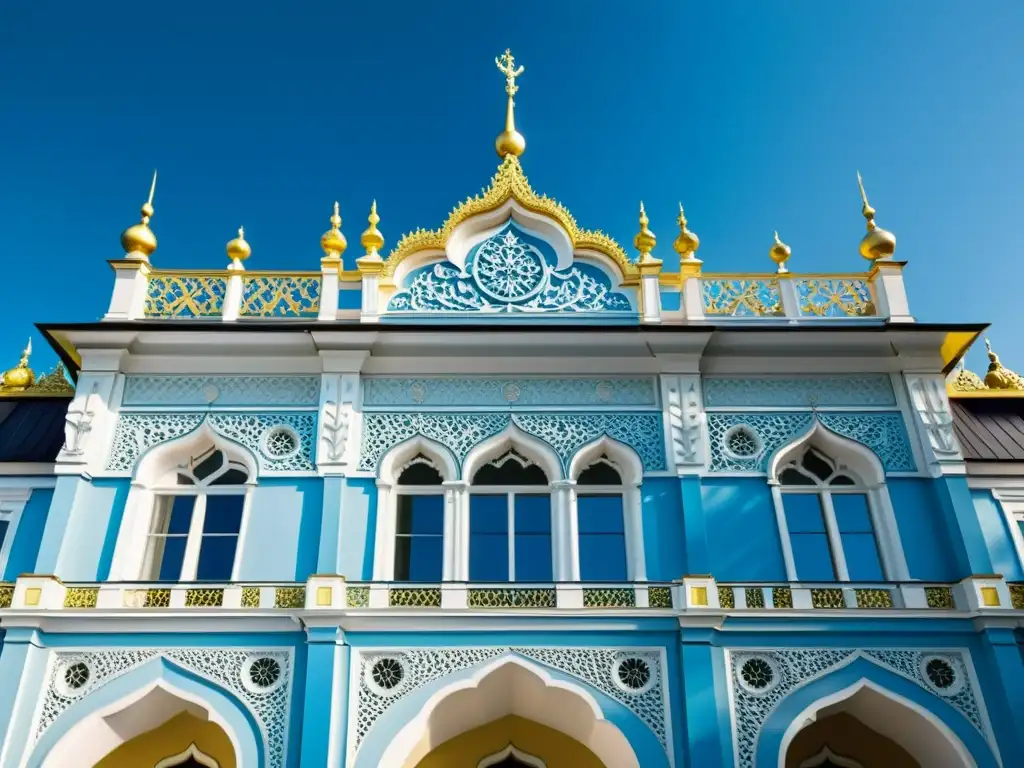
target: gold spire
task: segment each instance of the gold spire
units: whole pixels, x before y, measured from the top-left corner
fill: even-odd
[[[1010,390],[1024,390],[1024,378],[1003,366],[997,354],[993,351],[989,341],[986,337],[985,344],[990,362],[984,380],[986,386],[991,389]]]
[[[342,223],[339,211],[339,203],[335,200],[333,213],[330,219],[331,227],[328,231],[323,234],[320,241],[325,255],[322,260],[328,261],[339,260],[347,247],[347,241],[339,229]]]
[[[29,366],[29,360],[32,350],[31,337],[22,353],[20,360],[17,366],[5,372],[0,379],[0,390],[13,391],[23,391],[35,384],[35,373]]]
[[[640,262],[653,259],[651,252],[656,244],[656,235],[648,228],[649,220],[646,214],[643,202],[641,200],[639,211],[639,219],[640,229],[634,239],[634,245],[640,253]]]
[[[862,214],[866,220],[867,232],[860,245],[860,252],[863,257],[871,261],[891,258],[895,251],[896,239],[892,233],[877,226],[874,219],[876,211],[869,205],[861,175],[858,170],[857,177],[863,204]]]
[[[228,242],[226,248],[228,257],[232,261],[227,269],[236,270],[244,270],[243,262],[251,255],[251,248],[244,238],[244,227],[239,227],[238,232],[238,237]]]
[[[522,155],[526,147],[525,138],[515,129],[514,118],[514,96],[518,90],[515,80],[524,73],[524,66],[515,67],[515,60],[508,48],[503,55],[495,58],[496,65],[506,78],[507,107],[506,112],[505,129],[497,138],[495,142],[495,148],[500,157],[505,157],[509,155],[518,156]]]
[[[679,214],[677,218],[677,222],[679,226],[679,234],[673,244],[673,248],[679,255],[681,260],[696,260],[696,252],[701,244],[696,234],[687,229],[687,221],[681,201],[679,204]]]
[[[791,248],[780,240],[778,232],[774,232],[774,244],[771,246],[769,254],[771,259],[778,267],[777,273],[784,274],[789,271],[785,264],[791,254]]]
[[[380,218],[377,213],[376,202],[374,199],[371,206],[370,213],[368,217],[369,227],[361,234],[361,242],[366,252],[366,256],[371,257],[380,258],[379,251],[384,245],[384,239],[382,234],[377,228]]]
[[[157,249],[157,241],[155,236],[148,226],[150,220],[154,213],[153,202],[157,177],[157,171],[154,172],[148,199],[141,208],[141,221],[125,230],[121,236],[121,243],[127,257],[138,260],[148,262],[150,255]]]

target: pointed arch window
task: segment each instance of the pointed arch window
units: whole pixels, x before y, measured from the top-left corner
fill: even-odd
[[[868,487],[849,469],[811,445],[791,462],[780,468],[778,474],[786,531],[797,581],[809,582],[852,581],[867,582],[882,581],[885,577],[876,536],[875,516]]]
[[[580,578],[584,581],[622,582],[627,580],[627,551],[624,512],[624,491],[622,478],[619,469],[609,457],[604,454],[580,472],[576,482],[576,498],[578,525]]]
[[[216,446],[211,445],[181,465],[174,467],[158,480],[154,488],[154,505],[147,537],[140,578],[147,581],[229,581],[234,577],[250,473],[245,465],[232,459]]]
[[[394,579],[400,581],[437,582],[442,579],[444,548],[444,492],[442,475],[431,459],[420,452],[402,468],[397,481],[395,542],[394,557]]]
[[[553,578],[552,533],[550,483],[543,469],[528,458],[511,449],[504,454],[480,467],[473,476],[470,491],[469,518],[469,580],[477,582],[550,582]]]

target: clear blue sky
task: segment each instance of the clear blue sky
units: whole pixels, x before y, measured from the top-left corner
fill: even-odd
[[[526,68],[517,100],[517,121],[529,144],[523,162],[533,187],[564,202],[584,227],[604,229],[628,247],[636,230],[637,201],[645,200],[662,259],[673,269],[676,200],[684,201],[707,271],[764,270],[774,228],[793,249],[793,270],[852,271],[866,266],[856,250],[864,229],[854,172],[861,169],[880,224],[896,233],[914,314],[923,321],[988,321],[1003,361],[1024,369],[1024,334],[1020,333],[1024,133],[1024,3],[903,0],[897,3],[726,0],[455,2],[294,2],[57,3],[9,0],[0,7],[0,257],[5,321],[0,330],[0,368],[15,362],[33,321],[89,321],[105,312],[114,277],[105,260],[120,257],[119,233],[136,220],[154,166],[160,171],[153,228],[160,242],[153,262],[162,267],[224,267],[224,245],[241,223],[253,248],[249,268],[316,268],[332,202],[339,199],[353,259],[371,199],[377,198],[388,249],[411,228],[437,226],[456,202],[484,186],[497,165],[492,143],[503,122],[503,80],[492,59],[508,46]],[[37,369],[54,363],[37,336]],[[981,369],[984,356],[974,351],[969,363]]]

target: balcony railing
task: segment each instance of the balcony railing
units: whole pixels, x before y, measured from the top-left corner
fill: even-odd
[[[303,583],[68,583],[51,576],[27,575],[12,583],[0,584],[0,609],[11,612],[34,611],[100,612],[129,611],[309,611],[326,610],[353,613],[391,611],[524,612],[574,610],[596,610],[674,613],[707,612],[727,614],[801,612],[887,612],[932,614],[943,611],[1024,610],[1024,583],[1007,583],[999,576],[975,576],[953,584],[913,582],[860,584],[718,583],[708,577],[686,577],[672,582],[618,583],[503,584],[350,582],[339,576],[315,576]]]

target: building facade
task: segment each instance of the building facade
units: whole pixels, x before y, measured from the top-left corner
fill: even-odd
[[[863,195],[865,271],[831,275],[791,273],[789,246],[770,243],[771,272],[742,275],[706,272],[681,209],[674,243],[680,271],[665,271],[642,204],[633,250],[579,225],[564,206],[533,191],[524,173],[512,102],[521,73],[507,53],[497,63],[506,78],[507,112],[497,172],[485,192],[457,206],[439,228],[406,234],[386,256],[375,204],[353,269],[344,269],[345,238],[336,206],[316,272],[254,271],[243,232],[228,244],[228,268],[198,272],[156,267],[152,190],[139,223],[124,232],[109,310],[100,322],[38,326],[72,374],[73,389],[60,370],[36,383],[26,353],[0,387],[0,601],[0,768],[208,766],[215,768],[479,768],[493,766],[641,768],[968,767],[1021,765],[1024,668],[1018,638],[1024,612],[1019,455],[990,461],[988,437],[967,449],[964,413],[989,399],[961,391],[987,385],[954,368],[985,326],[917,323],[910,312],[894,242]]]

